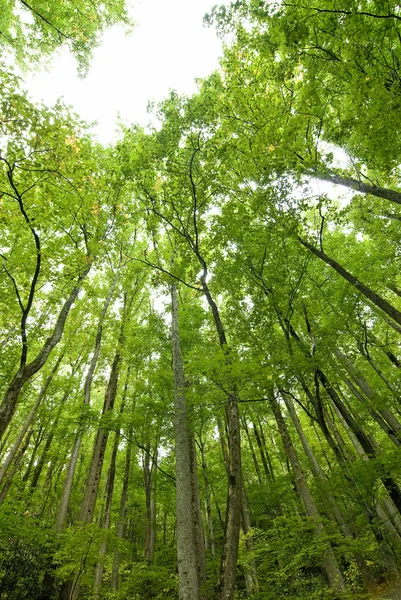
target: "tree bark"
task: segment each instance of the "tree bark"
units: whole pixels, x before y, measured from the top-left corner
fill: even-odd
[[[126,510],[130,477],[131,459],[132,448],[130,436],[128,436],[125,459],[123,484],[120,502],[119,515],[119,519],[117,525],[116,533],[119,540],[123,539],[125,537],[126,527]],[[118,576],[118,571],[120,559],[120,555],[118,550],[116,548],[114,556],[111,580],[111,587],[113,591],[117,591],[119,583]]]
[[[179,594],[180,600],[200,600],[200,593],[198,575],[196,551],[197,551],[193,524],[192,509],[192,494],[190,460],[190,441],[188,433],[188,422],[185,392],[185,381],[180,344],[178,318],[178,303],[176,287],[173,283],[171,288],[172,322],[172,347],[173,361],[175,414],[174,418],[175,440],[176,470],[176,517],[177,539],[177,553],[179,584]]]
[[[59,342],[62,336],[67,318],[71,308],[78,295],[82,287],[83,282],[90,270],[91,266],[90,263],[79,277],[77,283],[64,303],[58,316],[56,323],[50,336],[45,342],[36,357],[30,363],[21,365],[14,377],[7,390],[0,408],[0,438],[1,438],[9,424],[14,414],[21,391],[26,382],[42,368],[46,362],[52,350]]]
[[[103,518],[101,524],[102,529],[108,530],[110,528],[112,504],[113,498],[116,469],[116,461],[120,437],[120,430],[116,431],[107,479],[105,496],[106,498]],[[106,553],[106,542],[102,541],[99,553],[99,560],[95,569],[94,591],[93,598],[99,598],[103,578],[104,564],[104,560]],[[123,400],[120,411],[120,415],[124,409],[124,400]]]
[[[239,416],[237,392],[234,388],[228,395],[226,410],[228,429],[229,470],[225,533],[221,558],[218,590],[219,600],[233,600],[236,586],[236,568],[238,557],[238,549],[241,519],[242,474],[241,465],[241,449]],[[202,288],[212,313],[219,340],[220,345],[225,355],[228,366],[230,362],[229,350],[225,332],[218,308],[211,294],[206,281],[207,275],[206,265],[203,261],[203,273],[201,277]]]
[[[397,446],[401,445],[401,424],[390,410],[386,408],[381,408],[383,402],[379,395],[371,388],[366,380],[359,372],[350,361],[339,349],[335,349],[334,353],[341,362],[343,364],[353,380],[360,388],[365,395],[373,404],[373,405],[381,416],[387,423],[390,429],[392,436],[392,440]]]
[[[20,445],[28,430],[45,395],[54,375],[58,368],[62,359],[62,354],[58,359],[49,376],[45,380],[37,397],[37,398],[20,431],[1,466],[0,471],[0,486],[2,483],[5,475],[18,450]]]
[[[209,537],[210,547],[213,559],[215,558],[215,547],[214,530],[212,513],[211,496],[206,457],[204,443],[200,435],[199,437],[199,446],[201,451],[202,469],[204,481],[205,491],[206,507]]]
[[[314,477],[322,482],[321,491],[324,498],[324,502],[329,512],[329,516],[340,526],[345,536],[354,539],[357,537],[353,532],[348,519],[345,518],[334,496],[325,491],[326,481],[325,475],[318,462],[309,444],[295,409],[291,401],[286,394],[281,394],[293,423],[296,429],[303,448],[308,458]],[[357,564],[366,587],[370,590],[373,590],[376,582],[368,567],[364,558],[359,552],[354,552],[354,557]]]
[[[370,439],[357,423],[339,397],[337,393],[328,381],[324,373],[318,369],[318,373],[323,385],[324,386],[332,401],[347,424],[353,432],[368,457],[372,458],[376,458],[376,448]],[[401,514],[401,491],[393,478],[387,475],[379,477],[390,496],[400,514]]]
[[[343,186],[365,194],[367,194],[388,200],[394,203],[401,204],[401,193],[397,191],[370,184],[364,183],[358,180],[348,177],[344,177],[334,174],[329,174],[320,172],[311,174],[313,178],[315,178],[335,184]]]
[[[71,495],[75,473],[82,441],[82,433],[81,428],[79,426],[69,460],[61,498],[56,517],[55,527],[57,531],[62,531],[65,526]],[[101,345],[103,326],[107,311],[111,301],[115,285],[117,278],[116,274],[110,287],[109,292],[104,304],[98,321],[94,351],[91,360],[85,379],[84,386],[84,406],[89,406],[91,397],[91,388],[93,377],[96,367]]]
[[[399,311],[386,300],[376,293],[350,273],[332,258],[302,238],[298,237],[301,244],[316,256],[335,270],[346,280],[352,285],[363,295],[376,306],[379,308],[400,325],[401,325],[401,312]]]
[[[325,530],[318,509],[307,484],[306,479],[296,453],[278,403],[273,392],[270,395],[270,401],[280,434],[282,439],[286,454],[290,462],[295,477],[296,483],[304,504],[306,512],[314,524],[315,532],[317,538],[325,536]],[[331,587],[335,592],[340,594],[345,591],[345,585],[342,574],[332,548],[329,546],[326,550],[322,562],[322,566],[328,581]]]
[[[91,462],[83,499],[79,516],[79,520],[86,524],[92,523],[96,503],[106,447],[109,433],[109,430],[100,424],[96,437],[93,449]],[[121,358],[120,351],[120,343],[118,346],[114,359],[106,391],[102,413],[102,417],[108,413],[112,412],[117,392]]]

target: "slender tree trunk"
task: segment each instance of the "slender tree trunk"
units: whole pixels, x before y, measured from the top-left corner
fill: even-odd
[[[367,456],[374,459],[376,456],[376,450],[374,445],[366,434],[357,423],[339,397],[337,393],[329,383],[324,373],[319,369],[319,376],[322,382],[322,383],[337,409],[351,430],[352,430]],[[389,494],[397,509],[401,513],[401,492],[397,484],[393,478],[385,475],[380,478],[382,482]]]
[[[244,484],[242,479],[241,483],[242,487],[241,494],[241,517],[242,529],[246,539],[245,544],[248,553],[252,556],[253,546],[253,539],[250,532],[251,526],[248,505]],[[256,593],[259,588],[256,566],[255,560],[251,558],[249,565],[245,565],[244,570],[244,575],[248,597],[254,593]],[[223,459],[227,475],[229,478],[229,455],[227,450],[226,439],[223,429],[223,425],[220,417],[218,415],[217,419],[218,423],[219,437],[223,455]]]
[[[26,438],[23,446],[19,452],[15,457],[13,466],[9,475],[5,482],[1,491],[0,492],[0,505],[3,503],[11,485],[14,476],[17,471],[23,457],[29,445],[31,436],[32,436],[33,430],[30,430]]]
[[[68,390],[64,395],[54,421],[51,427],[51,431],[48,433],[44,447],[40,457],[35,467],[30,485],[31,491],[34,491],[37,485],[44,466],[48,458],[49,453],[57,426],[66,401],[68,397],[70,392]]]
[[[193,526],[197,564],[198,582],[200,597],[201,600],[207,600],[205,595],[206,575],[206,564],[205,545],[201,509],[199,488],[198,469],[196,447],[194,434],[191,427],[188,432],[190,444],[190,464],[191,484],[192,506],[192,512]]]
[[[42,368],[46,362],[52,350],[59,342],[62,336],[67,318],[71,308],[79,293],[82,287],[83,282],[90,270],[91,266],[90,263],[79,277],[77,283],[64,303],[59,314],[55,325],[50,337],[46,340],[41,349],[34,359],[28,364],[21,364],[7,390],[0,408],[0,438],[1,438],[9,424],[14,414],[21,391],[26,382]]]
[[[116,460],[120,438],[120,431],[116,431],[112,453],[107,478],[105,498],[105,505],[103,518],[101,524],[102,529],[107,530],[110,528],[111,518],[112,502],[113,498],[116,469]],[[99,560],[95,569],[94,592],[94,599],[99,597],[103,578],[104,564],[104,560],[106,553],[106,542],[102,541],[99,553]],[[124,401],[122,407],[120,412],[123,412]]]
[[[259,432],[257,425],[253,422],[253,430],[261,458],[265,474],[268,481],[274,482],[274,476],[273,472],[268,463],[267,452],[265,445],[262,441],[261,428]]]
[[[390,410],[386,408],[381,408],[383,401],[375,391],[370,387],[368,383],[344,354],[340,350],[336,349],[334,352],[337,357],[345,367],[353,380],[360,388],[365,395],[372,403],[376,408],[378,412],[387,423],[390,429],[390,432],[386,431],[387,435],[391,435],[392,440],[397,446],[401,445],[401,424]]]
[[[255,560],[252,555],[253,551],[253,538],[251,534],[251,522],[249,512],[248,503],[244,486],[242,486],[241,512],[243,532],[245,536],[245,546],[249,557],[251,557],[248,563],[244,568],[244,573],[247,591],[247,595],[251,597],[259,592],[259,585],[256,564]]]
[[[126,527],[126,512],[130,475],[132,445],[130,440],[130,436],[128,436],[125,459],[124,473],[122,490],[120,502],[119,517],[116,533],[119,540],[121,540],[125,537]],[[119,582],[118,579],[118,571],[120,559],[120,555],[118,549],[116,549],[114,556],[111,581],[111,587],[113,591],[117,591]]]
[[[20,431],[1,466],[0,471],[0,486],[2,483],[5,475],[18,450],[20,445],[28,430],[45,395],[54,375],[58,368],[62,359],[62,354],[58,359],[49,376],[45,380],[37,397],[37,398]]]
[[[79,458],[79,454],[82,440],[82,430],[79,426],[70,456],[60,502],[56,516],[56,522],[55,527],[57,531],[62,531],[65,527],[77,463]],[[94,351],[91,360],[85,379],[84,388],[84,406],[89,406],[91,397],[91,386],[98,359],[101,344],[104,320],[112,298],[117,278],[117,273],[112,282],[98,321]]]
[[[157,463],[157,446],[150,461],[150,441],[148,438],[147,448],[144,459],[144,472],[145,494],[146,514],[145,553],[145,561],[152,561],[154,556],[156,532],[156,485]],[[149,426],[148,428],[148,436],[149,434]]]
[[[36,459],[36,455],[40,445],[42,443],[43,439],[44,432],[44,428],[40,425],[37,432],[36,439],[34,439],[34,444],[32,450],[30,459],[26,470],[22,479],[23,483],[27,482],[30,476],[34,463]]]
[[[318,538],[325,536],[325,530],[318,509],[308,486],[294,447],[291,440],[287,427],[281,413],[279,405],[272,391],[270,401],[280,434],[282,438],[284,447],[294,473],[296,483],[304,504],[306,512],[314,524],[315,532]],[[328,547],[325,553],[322,564],[324,572],[331,587],[336,593],[342,593],[345,589],[345,585],[342,574],[332,548]]]
[[[397,447],[401,446],[401,442],[400,441],[395,433],[388,424],[382,417],[382,416],[375,411],[372,406],[368,405],[368,403],[362,394],[344,374],[343,376],[340,370],[340,374],[346,384],[352,393],[362,404],[366,406],[368,411],[372,417],[386,434],[389,438]]]
[[[259,485],[262,485],[262,480],[261,473],[258,461],[255,452],[251,435],[250,434],[248,426],[245,418],[243,418],[242,421],[242,425],[245,431],[247,437],[248,443],[256,473],[258,479]]]
[[[188,423],[185,393],[185,381],[180,344],[178,320],[178,304],[177,293],[174,283],[171,287],[172,317],[172,343],[174,386],[175,416],[174,418],[176,467],[176,516],[177,538],[177,553],[179,584],[179,594],[180,600],[200,600],[196,551],[197,551],[193,524],[192,509],[192,495],[190,459],[190,441],[188,433]]]
[[[323,495],[325,505],[331,513],[331,518],[339,524],[345,536],[355,539],[357,537],[353,532],[348,519],[346,519],[336,501],[335,497],[325,491],[326,481],[325,476],[312,450],[306,437],[299,419],[294,407],[291,401],[286,394],[281,394],[293,423],[296,429],[303,448],[311,466],[312,473],[322,484],[320,491]],[[376,582],[368,567],[364,558],[359,552],[354,552],[354,557],[360,571],[362,577],[367,589],[372,590]]]
[[[386,300],[373,291],[345,269],[337,262],[322,251],[317,248],[307,241],[302,239],[298,238],[302,245],[312,252],[312,253],[334,269],[372,303],[383,311],[401,326],[401,312],[399,311]]]
[[[201,451],[202,469],[204,481],[205,491],[206,506],[208,529],[210,546],[211,552],[213,559],[215,558],[215,545],[214,530],[212,513],[211,496],[206,457],[204,443],[200,435],[199,438],[199,446]]]
[[[104,429],[100,424],[96,437],[93,449],[91,463],[87,480],[83,499],[79,516],[79,520],[86,524],[92,523],[96,503],[106,447],[109,433],[108,429]],[[120,352],[120,345],[119,343],[114,359],[105,395],[102,416],[112,412],[117,392],[121,357]]]
[[[226,410],[228,429],[229,459],[229,469],[227,503],[225,533],[221,558],[218,592],[220,600],[233,600],[236,586],[236,569],[238,557],[238,550],[241,521],[241,508],[242,484],[240,425],[237,393],[234,388],[228,395]],[[206,281],[207,271],[205,262],[201,261],[203,268],[203,273],[201,277],[202,288],[212,313],[219,340],[220,345],[226,357],[227,366],[230,364],[230,354],[225,332],[218,308],[211,294]]]
[[[401,204],[401,193],[397,191],[370,184],[364,183],[361,181],[355,179],[334,174],[320,172],[318,173],[312,173],[311,176],[318,179],[349,188],[362,193],[367,194],[388,200],[394,203]]]

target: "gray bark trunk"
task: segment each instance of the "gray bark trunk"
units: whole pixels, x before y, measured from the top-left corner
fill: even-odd
[[[50,374],[45,380],[34,404],[24,423],[24,424],[8,453],[0,468],[0,485],[2,484],[4,477],[22,442],[28,430],[45,395],[53,377],[57,370],[62,359],[62,356],[60,356]]]
[[[179,594],[180,600],[200,600],[200,594],[198,576],[195,538],[193,525],[192,508],[192,494],[190,460],[190,440],[188,434],[188,423],[185,393],[185,381],[180,344],[178,320],[178,303],[176,287],[172,284],[171,289],[172,315],[172,345],[174,384],[174,392],[175,414],[174,418],[175,440],[176,470],[176,516],[177,538],[177,554],[179,585]]]
[[[272,391],[271,396],[271,403],[273,411],[286,453],[290,462],[295,478],[298,489],[303,501],[307,515],[309,516],[314,524],[316,536],[321,537],[325,536],[325,530],[318,509],[307,484],[305,476],[293,445],[286,425],[281,413],[279,405]],[[326,551],[322,562],[322,566],[328,581],[332,589],[337,593],[343,593],[345,590],[345,585],[342,574],[332,548],[330,546]]]
[[[61,498],[56,517],[56,522],[55,527],[57,531],[62,531],[65,526],[71,495],[75,473],[82,441],[82,431],[79,427],[74,443],[67,469]],[[84,387],[84,405],[89,406],[90,404],[91,388],[93,377],[95,371],[100,350],[104,320],[111,301],[117,277],[117,275],[115,275],[98,321],[95,346],[91,361],[85,378]]]
[[[401,193],[397,191],[370,184],[364,183],[361,181],[348,177],[343,177],[335,174],[321,173],[317,173],[311,174],[312,177],[338,185],[346,187],[362,193],[371,195],[388,200],[394,203],[401,204]]]
[[[91,263],[79,277],[77,283],[64,303],[58,316],[56,323],[50,336],[45,342],[36,357],[30,363],[21,365],[7,390],[0,408],[0,438],[1,438],[9,424],[14,414],[21,391],[26,382],[42,368],[46,362],[52,350],[60,341],[69,312],[81,289],[84,280],[90,271]]]
[[[131,456],[132,446],[129,438],[127,444],[124,470],[123,485],[120,502],[119,515],[116,532],[118,539],[122,540],[125,536],[126,526],[126,509],[130,476]],[[119,583],[118,572],[120,557],[118,549],[115,552],[114,556],[111,581],[111,587],[113,591],[117,591]]]

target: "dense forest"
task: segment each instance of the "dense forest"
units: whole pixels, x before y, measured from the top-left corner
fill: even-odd
[[[33,102],[24,90],[23,72],[44,63],[61,45],[68,45],[83,77],[104,28],[119,22],[132,27],[123,0],[2,0],[0,10],[0,346],[0,598],[10,600],[145,599],[215,600],[319,600],[401,598],[401,208],[401,7],[393,0],[238,1],[211,9],[204,22],[226,41],[219,69],[203,80],[192,98],[173,93],[153,108],[159,127],[122,126],[117,143],[101,146],[89,126],[61,102],[51,107]]]

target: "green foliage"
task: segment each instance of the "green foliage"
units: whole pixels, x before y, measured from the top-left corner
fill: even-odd
[[[133,563],[123,571],[124,583],[120,590],[113,598],[120,600],[128,599],[133,600],[163,600],[164,598],[174,600],[178,599],[178,579],[176,574],[168,567],[149,564]]]
[[[102,0],[94,2],[83,0],[74,3],[62,2],[50,5],[42,0],[34,0],[19,2],[12,0],[6,0],[2,5],[2,13],[0,17],[0,46],[4,52],[10,52],[21,66],[30,67],[51,54],[62,45],[67,46],[77,60],[80,73],[84,75],[87,71],[92,50],[98,45],[100,35],[105,28],[117,23],[131,24],[127,12],[125,0]]]
[[[0,511],[0,596],[14,600],[36,600],[48,598],[47,593],[47,583],[46,578],[52,575],[52,564],[56,541],[54,533],[51,528],[28,510],[24,511],[22,504],[14,505],[2,505]]]
[[[48,339],[63,303],[88,265],[92,268],[70,312],[58,347],[22,391],[1,450],[6,459],[59,355],[62,359],[0,485],[0,592],[7,598],[44,598],[64,582],[79,586],[80,598],[93,597],[94,570],[100,562],[104,568],[101,597],[140,600],[178,597],[176,553],[174,403],[170,330],[170,284],[178,285],[180,340],[185,370],[188,425],[198,451],[198,475],[207,549],[207,596],[215,594],[224,535],[227,488],[226,456],[231,425],[226,423],[227,396],[238,397],[242,439],[242,477],[253,527],[241,537],[237,597],[246,597],[247,575],[255,568],[260,588],[254,599],[334,600],[335,594],[323,577],[325,554],[332,550],[347,583],[344,598],[363,598],[368,584],[375,594],[399,576],[400,534],[398,498],[401,432],[399,412],[401,394],[399,328],[359,282],[400,311],[399,242],[400,207],[377,194],[374,184],[387,185],[395,195],[399,186],[399,17],[395,3],[369,2],[266,3],[252,0],[212,11],[222,31],[233,30],[233,43],[225,50],[221,70],[208,77],[192,99],[173,93],[154,109],[161,123],[159,131],[128,127],[115,147],[105,149],[93,140],[90,128],[60,102],[50,108],[32,103],[13,74],[2,71],[0,158],[1,251],[0,298],[1,387],[6,390],[17,371],[25,349],[31,361]],[[54,34],[54,26],[71,29],[69,43],[83,67],[102,27],[126,18],[122,3],[82,3],[54,7],[36,1],[37,15],[28,23],[10,1],[0,16],[0,31],[11,34],[21,62],[53,51],[64,38]],[[107,433],[93,522],[84,527],[78,519],[96,437]],[[56,537],[54,524],[76,439],[80,441],[65,531]],[[324,175],[370,183],[372,195],[361,192],[345,199],[330,186],[322,191],[309,181]],[[100,335],[89,405],[83,402],[83,386]],[[103,402],[115,384],[115,409],[101,413]],[[291,440],[292,450],[274,411],[273,393]],[[98,324],[113,280],[115,286],[100,329]],[[120,378],[109,375],[118,350]],[[150,556],[149,529],[156,533],[156,551]],[[111,591],[115,563],[119,568],[118,591]],[[216,319],[217,312],[224,326],[225,344]],[[298,422],[284,402],[292,402]],[[367,581],[364,564],[374,581]]]

